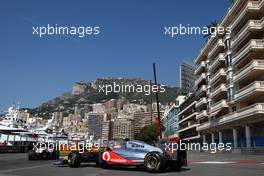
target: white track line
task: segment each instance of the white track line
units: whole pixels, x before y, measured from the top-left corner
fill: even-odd
[[[190,164],[239,164],[248,165],[246,164],[252,165],[250,164],[257,165],[264,165],[264,162],[254,162],[240,161],[242,162],[238,161],[239,162],[235,161],[237,162],[231,161],[192,161],[194,162],[190,162]]]
[[[228,162],[214,161],[206,161],[202,162],[192,162],[190,163],[203,164],[235,164],[235,162]]]

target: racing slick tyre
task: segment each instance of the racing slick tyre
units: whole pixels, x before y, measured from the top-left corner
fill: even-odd
[[[35,158],[35,152],[33,150],[29,150],[28,153],[28,160],[34,160]]]
[[[69,167],[75,167],[75,168],[80,166],[81,162],[81,156],[79,152],[71,152],[68,156],[68,163]]]
[[[165,168],[165,162],[163,158],[159,153],[155,152],[151,152],[149,153],[145,156],[144,162],[145,166],[145,167],[148,172],[160,172],[164,170]]]

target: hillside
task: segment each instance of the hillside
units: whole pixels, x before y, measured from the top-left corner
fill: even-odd
[[[99,78],[94,81],[90,82],[77,82],[73,87],[72,91],[63,94],[49,101],[42,104],[41,106],[34,109],[33,110],[34,113],[45,112],[51,112],[59,110],[73,110],[75,105],[76,104],[81,105],[106,102],[111,99],[124,99],[129,102],[140,104],[145,104],[149,103],[153,99],[154,101],[155,97],[154,94],[146,96],[144,92],[122,92],[116,93],[112,92],[107,94],[107,96],[105,92],[100,91],[100,86],[105,85],[113,85],[113,83],[121,85],[141,85],[143,86],[150,85],[150,82],[139,78],[130,79],[124,78]],[[175,87],[168,86],[164,86],[166,91],[163,93],[159,93],[160,102],[163,104],[174,102],[177,95],[179,89]]]

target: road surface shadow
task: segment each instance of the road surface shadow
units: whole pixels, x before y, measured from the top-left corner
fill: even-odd
[[[100,168],[108,170],[118,170],[129,171],[133,171],[146,172],[145,168],[144,167],[128,166],[113,166],[106,168],[104,168],[95,164],[91,163],[82,163],[80,167],[78,168],[93,167]],[[179,171],[174,171],[167,169],[161,173],[174,172],[183,172],[190,171],[190,168],[183,168]]]

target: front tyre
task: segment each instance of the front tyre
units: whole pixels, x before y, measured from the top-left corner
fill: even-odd
[[[158,153],[153,153],[155,152],[147,154],[144,160],[145,167],[148,172],[161,172],[164,168],[165,163],[164,162],[163,157]]]
[[[68,163],[69,167],[75,167],[75,168],[80,166],[81,162],[81,156],[79,152],[71,152],[68,156]]]

